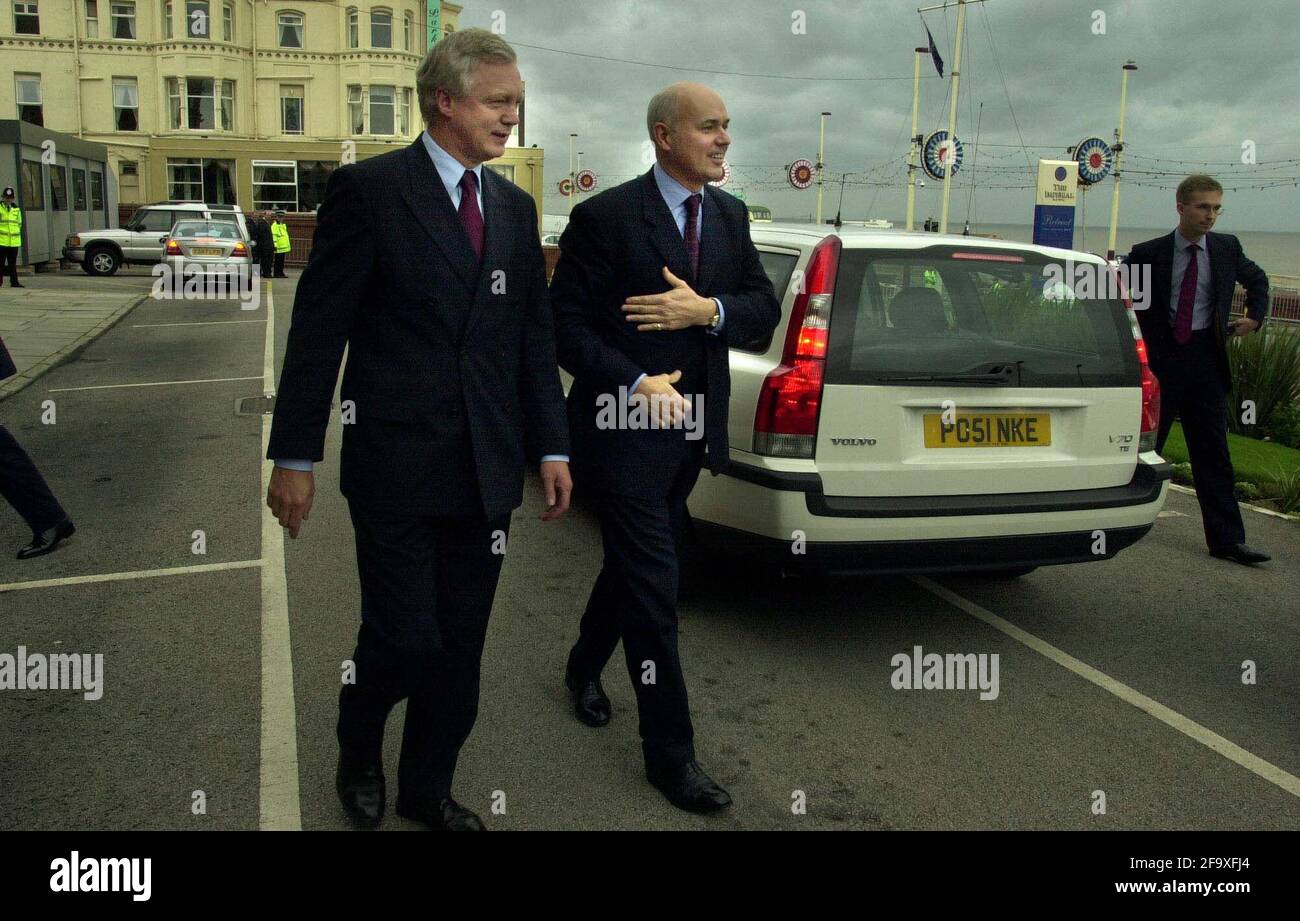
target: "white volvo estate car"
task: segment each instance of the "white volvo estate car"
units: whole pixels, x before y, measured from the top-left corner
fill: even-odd
[[[708,546],[748,555],[763,554],[782,567],[864,572],[974,571],[1001,577],[1019,576],[1039,566],[1110,558],[1149,532],[1164,502],[1171,468],[1154,450],[1160,394],[1126,294],[1098,287],[1107,264],[1095,255],[984,238],[772,223],[752,226],[752,236],[782,304],[782,320],[770,341],[731,344],[730,468],[724,476],[702,476],[689,501],[697,536]]]

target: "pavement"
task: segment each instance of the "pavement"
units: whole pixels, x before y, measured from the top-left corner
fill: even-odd
[[[91,279],[78,268],[56,272],[26,274],[22,276],[23,287],[16,289],[6,284],[0,291],[0,334],[18,369],[18,374],[0,383],[0,400],[26,387],[47,371],[70,358],[110,328],[150,291],[153,278],[139,271],[126,271],[112,277]]]
[[[542,523],[540,485],[531,477],[514,524],[485,649],[479,721],[461,756],[454,793],[494,829],[1300,829],[1300,621],[1300,524],[1247,511],[1249,541],[1274,553],[1273,564],[1249,569],[1206,555],[1195,497],[1173,492],[1150,535],[1112,560],[1040,569],[1015,581],[961,577],[783,579],[724,559],[681,609],[681,645],[701,764],[731,791],[736,805],[718,817],[697,817],[673,809],[643,779],[631,683],[617,657],[603,678],[613,702],[613,722],[595,731],[573,719],[562,684],[563,662],[600,561],[599,529],[581,503],[560,522]],[[0,405],[0,418],[35,457],[80,531],[53,555],[19,563],[10,554],[30,536],[17,518],[0,511],[0,649],[103,654],[104,695],[91,702],[75,691],[0,690],[0,738],[22,741],[0,746],[0,829],[345,829],[333,788],[339,674],[354,645],[359,606],[352,531],[337,483],[339,428],[331,425],[312,516],[295,542],[265,515],[265,417],[240,413],[242,400],[274,388],[289,322],[296,272],[253,312],[227,301],[144,301],[82,351]],[[894,690],[892,658],[919,645],[927,652],[999,655],[1001,690],[984,701],[976,691]],[[399,704],[389,723],[384,756],[390,777],[388,831],[419,828],[391,814],[403,712]],[[43,402],[54,399],[58,424],[42,424]]]

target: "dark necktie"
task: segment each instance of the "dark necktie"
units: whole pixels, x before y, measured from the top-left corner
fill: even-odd
[[[1180,345],[1190,342],[1198,277],[1198,260],[1199,246],[1192,244],[1187,247],[1189,261],[1182,279],[1174,328],[1174,338]]]
[[[699,248],[699,236],[697,223],[702,195],[697,193],[690,196],[685,200],[686,212],[684,239],[690,262],[692,275],[692,280],[698,277]]]
[[[474,171],[466,170],[460,182],[461,196],[458,213],[476,257],[481,260],[484,241],[484,224],[477,198],[478,181]]]

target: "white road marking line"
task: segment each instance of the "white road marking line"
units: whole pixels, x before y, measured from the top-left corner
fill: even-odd
[[[923,576],[910,576],[910,580],[947,602],[1124,701],[1134,706],[1217,753],[1295,796],[1300,797],[1300,778],[1256,756],[1216,733],[1079,660],[993,613]]]
[[[47,391],[51,393],[58,392],[68,392],[128,388],[152,387],[161,386],[243,381],[264,380],[262,376],[254,377],[239,377],[219,379],[209,379],[187,380],[139,383],[112,385],[101,385],[66,388],[55,388]]]
[[[139,324],[133,325],[129,328],[152,328],[173,327],[197,325],[219,325],[230,324],[263,323],[268,322],[263,319],[258,319],[254,320],[214,321],[197,321],[170,323],[148,324]]]
[[[274,462],[265,458],[269,442],[272,417],[265,414],[262,419],[262,470],[260,503],[262,510],[261,542],[263,566],[261,584],[261,724],[259,770],[259,829],[299,831],[301,827],[296,722],[284,549],[284,530],[264,502]],[[274,307],[268,284],[267,319],[264,355],[264,389],[267,394],[274,392],[274,350],[275,340]]]
[[[259,559],[148,570],[118,572],[57,578],[24,582],[0,584],[0,593],[43,588],[118,581],[253,568],[261,568],[264,562]]]

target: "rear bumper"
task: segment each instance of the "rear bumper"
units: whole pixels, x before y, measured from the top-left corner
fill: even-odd
[[[1138,464],[1129,484],[1110,488],[1066,491],[949,496],[853,497],[826,496],[823,492],[820,477],[815,474],[777,472],[733,462],[726,471],[726,475],[770,489],[803,492],[809,514],[822,517],[876,518],[949,517],[954,516],[1024,514],[1088,511],[1144,505],[1158,500],[1164,484],[1171,477],[1172,465],[1164,462],[1158,464]]]
[[[1099,545],[1094,531],[996,537],[867,542],[809,542],[802,546],[803,553],[793,553],[792,543],[703,522],[694,523],[699,537],[709,546],[751,559],[757,558],[786,570],[880,575],[917,573],[990,571],[1106,560],[1138,541],[1150,531],[1152,525],[1105,529],[1104,552],[1093,552]]]
[[[700,482],[690,501],[698,532],[709,543],[727,551],[760,557],[784,568],[877,573],[981,571],[1093,561],[1111,558],[1143,537],[1153,526],[1166,494],[1171,467],[1164,463],[1138,464],[1131,482],[1118,487],[1049,493],[906,497],[826,497],[816,473],[788,473],[734,463],[725,475]]]

